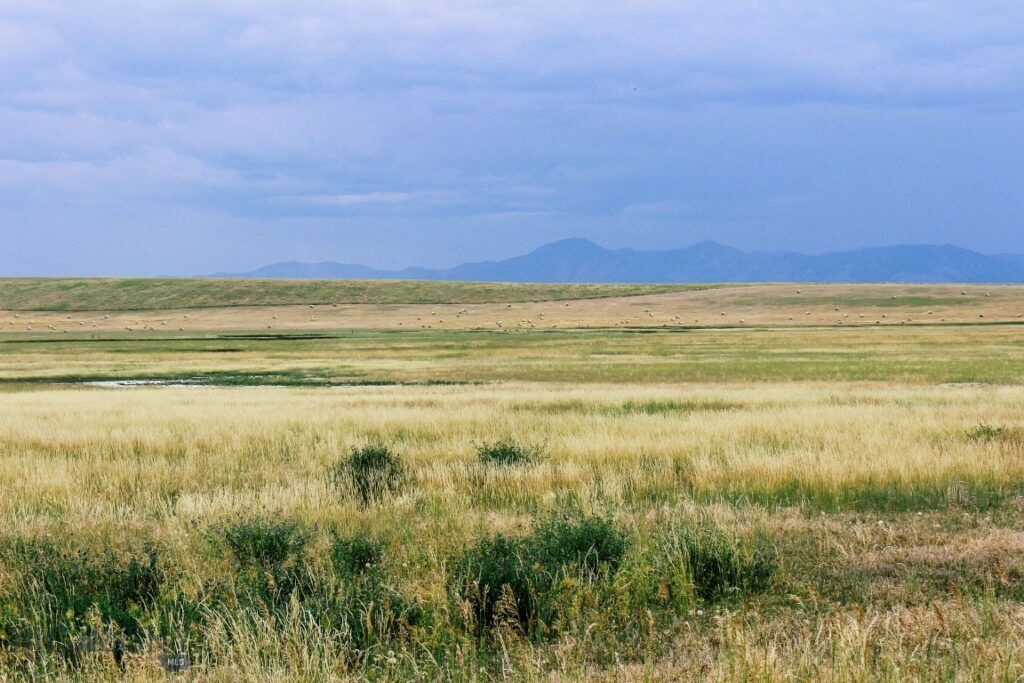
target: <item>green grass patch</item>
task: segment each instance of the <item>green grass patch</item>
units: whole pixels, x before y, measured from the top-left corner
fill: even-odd
[[[534,445],[520,443],[512,439],[505,439],[497,441],[481,443],[476,446],[478,460],[484,465],[501,466],[513,466],[535,464],[546,457],[546,449],[544,445]]]
[[[89,375],[92,379],[206,377],[211,384],[284,384],[328,386],[367,383],[457,383],[520,381],[588,383],[777,382],[791,381],[1021,384],[1024,380],[1024,342],[1016,325],[949,328],[908,326],[879,329],[821,329],[658,331],[550,330],[517,334],[477,331],[344,331],[314,338],[279,336],[256,338],[228,334],[210,337],[40,341],[22,338],[0,338],[0,381],[75,381]],[[680,413],[731,409],[730,405],[712,405],[693,398],[681,397],[591,409],[627,415]],[[544,404],[551,413],[592,410],[570,402],[552,401]]]
[[[502,534],[482,538],[453,561],[449,588],[456,603],[469,609],[456,608],[472,620],[466,626],[481,633],[492,627],[521,629],[531,639],[539,640],[559,631],[564,611],[571,601],[566,599],[566,592],[583,584],[608,578],[615,574],[627,551],[627,536],[607,520],[594,516],[567,515],[544,518],[535,523],[531,533],[523,537],[512,537]]]
[[[258,517],[236,519],[212,531],[215,538],[226,546],[236,573],[236,580],[242,589],[240,597],[246,600],[251,600],[263,608],[284,606],[296,593],[307,592],[310,588],[305,563],[307,548],[312,536],[310,531],[294,520],[280,520]]]
[[[675,530],[667,542],[679,548],[695,593],[702,600],[710,602],[763,591],[768,585],[777,564],[777,553],[774,547],[763,533],[758,533],[748,540],[706,521],[699,521]]]
[[[743,407],[739,404],[725,401],[703,400],[669,400],[626,401],[620,404],[611,404],[586,401],[581,399],[566,400],[531,404],[527,403],[517,403],[514,408],[519,411],[553,415],[577,413],[575,414],[617,417],[624,417],[640,415],[664,415],[735,410]]]
[[[158,601],[165,573],[155,549],[146,548],[134,555],[126,555],[109,549],[88,547],[72,548],[45,540],[15,539],[0,549],[4,566],[21,571],[15,582],[0,594],[0,644],[47,650],[55,649],[67,656],[75,656],[86,648],[95,648],[100,626],[114,626],[113,638],[139,639],[144,631],[144,612]]]
[[[982,512],[997,509],[1008,501],[1024,495],[1024,481],[996,481],[981,477],[965,477],[906,483],[883,479],[845,482],[834,486],[795,480],[763,484],[755,480],[737,480],[713,486],[689,487],[685,482],[681,485],[689,496],[702,503],[726,502],[738,506],[752,505],[772,509],[796,507],[806,512],[861,512],[870,511],[892,513],[954,509]]]
[[[553,284],[420,281],[300,280],[250,279],[180,279],[162,278],[124,279],[0,278],[0,310],[23,311],[126,311],[254,306],[356,304],[442,304],[507,303],[630,296],[707,289],[723,285],[687,284]]]

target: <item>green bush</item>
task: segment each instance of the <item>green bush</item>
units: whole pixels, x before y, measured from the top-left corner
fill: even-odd
[[[326,565],[316,568],[306,566],[314,564],[308,549],[313,537],[312,530],[293,520],[272,520],[258,517],[238,520],[219,528],[219,539],[230,551],[242,599],[283,612],[287,610],[292,599],[300,601],[303,612],[313,616],[320,625],[348,641],[356,656],[377,644],[407,635],[411,626],[421,621],[422,611],[416,602],[407,600],[390,582],[383,566],[385,547],[381,541],[360,536],[349,537],[334,535],[329,546]]]
[[[367,505],[380,500],[386,496],[400,491],[405,483],[406,469],[399,455],[395,453],[387,446],[379,444],[372,444],[361,448],[354,448],[349,456],[337,465],[334,470],[334,476],[337,481],[350,483],[362,504]]]
[[[695,596],[687,565],[687,558],[676,537],[670,529],[660,526],[646,534],[638,536],[631,540],[629,551],[615,575],[614,582],[614,603],[608,611],[610,617],[616,621],[615,630],[621,634],[642,632],[648,624],[637,622],[636,615],[645,613],[649,610],[657,616],[683,616],[695,605]]]
[[[626,536],[603,518],[574,515],[547,518],[536,523],[528,536],[516,538],[500,534],[481,538],[453,561],[449,589],[456,601],[467,607],[478,632],[512,617],[531,638],[555,631],[562,612],[562,593],[568,587],[584,582],[600,582],[612,576],[617,570],[626,551]]]
[[[475,626],[479,628],[494,625],[495,607],[504,590],[508,589],[515,598],[519,624],[530,626],[536,587],[545,582],[538,580],[537,571],[542,568],[532,565],[528,539],[510,537],[502,534],[480,538],[454,561],[451,570],[451,589],[453,596],[464,602],[471,610]]]
[[[967,439],[974,441],[981,441],[986,442],[996,440],[1001,438],[1005,435],[1007,430],[1003,427],[996,427],[986,424],[980,424],[967,432]]]
[[[589,578],[604,573],[615,574],[627,549],[626,535],[605,518],[596,516],[552,516],[537,522],[534,526],[531,541],[533,547],[534,561],[548,567],[559,568],[566,566],[580,567]]]
[[[545,455],[545,446],[532,446],[521,444],[511,439],[505,439],[490,443],[485,442],[476,446],[478,459],[482,464],[498,466],[511,466],[533,464],[543,459]]]
[[[17,540],[3,550],[3,563],[24,572],[8,594],[0,611],[0,638],[8,644],[71,648],[76,638],[97,626],[90,617],[95,614],[102,623],[114,625],[123,636],[133,640],[141,637],[143,613],[158,600],[164,578],[164,571],[153,548],[144,548],[135,556],[123,557],[110,550],[70,548],[47,541]]]
[[[405,636],[413,626],[422,622],[424,614],[418,603],[407,599],[389,582],[384,566],[385,544],[381,541],[361,536],[350,537],[334,536],[330,550],[331,565],[337,581],[334,591],[323,591],[322,620],[344,630],[355,652],[364,652],[376,644]]]
[[[307,546],[312,536],[311,532],[295,520],[275,520],[257,517],[236,520],[219,528],[219,536],[230,552],[238,579],[247,597],[261,601],[268,606],[279,606],[287,602],[293,593],[299,592],[299,598],[308,587],[308,573],[305,568]]]
[[[330,557],[332,566],[339,575],[349,577],[360,576],[379,569],[383,559],[385,547],[384,542],[364,536],[348,537],[335,536],[330,549]]]
[[[749,540],[732,537],[721,530],[710,525],[694,525],[682,530],[679,539],[695,594],[708,602],[737,595],[761,591],[766,588],[777,565],[777,556],[774,547],[760,534]]]

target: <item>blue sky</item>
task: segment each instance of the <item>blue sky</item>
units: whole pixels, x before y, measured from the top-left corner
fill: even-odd
[[[514,255],[554,239],[583,235],[609,247],[669,248],[709,239],[746,249],[817,252],[892,243],[953,243],[988,252],[1024,252],[1024,4],[1017,2],[766,1],[628,2],[303,2],[61,2],[6,0],[0,5],[0,274],[193,274],[246,269],[281,260],[334,260],[382,267],[435,266]]]

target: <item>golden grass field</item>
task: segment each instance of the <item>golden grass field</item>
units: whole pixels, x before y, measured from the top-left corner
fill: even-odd
[[[743,681],[1024,681],[1024,325],[1024,287],[753,285],[602,299],[450,305],[364,304],[90,312],[22,311],[0,341],[0,679],[162,680]],[[539,520],[603,519],[626,539],[622,557],[591,574],[568,564],[533,587],[537,621],[516,616],[515,592],[502,593],[492,622],[467,621],[473,600],[458,589],[466,556],[482,538],[532,539]],[[366,502],[344,468],[353,449],[385,444],[405,465],[400,485]],[[384,550],[365,573],[337,569],[345,539],[370,539]],[[536,449],[541,457],[516,465],[488,464],[477,451],[502,440]],[[188,652],[189,669],[169,675],[160,657]],[[250,529],[247,566],[232,540]],[[167,382],[170,386],[120,386],[123,379]],[[495,329],[495,320],[519,322],[511,334]]]
[[[560,291],[554,300],[521,300],[496,303],[475,301],[488,293],[467,292],[461,296],[468,303],[361,303],[374,297],[361,296],[353,302],[277,305],[241,305],[167,308],[163,299],[153,308],[137,310],[4,310],[0,295],[0,321],[8,332],[23,331],[73,333],[112,331],[144,332],[255,330],[418,329],[464,329],[511,330],[569,328],[718,327],[929,324],[1024,321],[1024,286],[935,285],[744,285],[637,295],[566,299]],[[525,296],[552,296],[542,290]],[[66,305],[55,299],[54,308],[64,309]],[[182,303],[176,298],[169,305]]]

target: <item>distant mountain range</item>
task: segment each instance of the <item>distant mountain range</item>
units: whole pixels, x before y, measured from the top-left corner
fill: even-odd
[[[498,261],[466,263],[444,271],[415,267],[397,271],[379,270],[364,266],[329,262],[312,263],[292,262],[275,263],[247,273],[219,273],[212,277],[250,278],[463,280],[468,281],[609,283],[646,282],[891,282],[1024,283],[1024,254],[987,255],[951,245],[901,245],[813,255],[790,252],[746,252],[709,241],[687,247],[663,251],[604,248],[586,239],[573,238],[547,244],[525,255]]]

